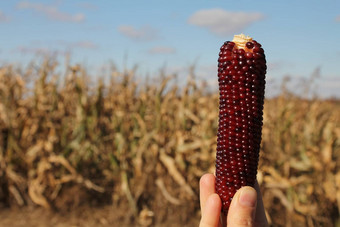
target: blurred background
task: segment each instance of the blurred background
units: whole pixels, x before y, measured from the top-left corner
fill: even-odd
[[[220,46],[227,40],[232,40],[234,34],[245,33],[261,43],[265,51],[268,65],[262,142],[258,176],[268,218],[272,226],[340,226],[340,127],[340,69],[340,2],[335,0],[274,2],[270,1],[173,1],[169,2],[153,1],[73,1],[59,0],[51,1],[1,1],[0,6],[0,170],[0,226],[197,226],[200,218],[198,194],[198,182],[203,173],[214,172],[218,109],[217,60]]]

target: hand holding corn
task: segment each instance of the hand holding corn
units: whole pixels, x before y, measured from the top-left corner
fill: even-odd
[[[200,227],[226,227],[224,226],[233,227],[268,227],[268,223],[265,214],[262,198],[258,184],[255,182],[255,189],[251,187],[242,187],[234,196],[229,209],[228,215],[226,218],[221,212],[222,203],[215,191],[215,176],[212,174],[205,174],[200,181],[200,198],[202,218],[201,217]]]

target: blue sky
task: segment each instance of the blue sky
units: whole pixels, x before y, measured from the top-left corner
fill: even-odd
[[[340,56],[340,1],[333,0],[265,1],[244,0],[236,1],[206,0],[140,1],[125,0],[105,1],[81,1],[71,0],[37,1],[0,1],[0,65],[16,62],[23,63],[30,61],[40,54],[57,53],[61,56],[71,52],[71,62],[85,64],[91,69],[100,69],[112,61],[121,69],[125,63],[129,67],[138,65],[140,75],[155,75],[164,66],[169,73],[176,73],[185,81],[189,66],[195,64],[198,78],[206,80],[213,87],[217,87],[216,67],[219,48],[224,41],[231,40],[234,34],[244,33],[251,36],[262,44],[265,50],[268,64],[268,79],[267,94],[272,95],[277,92],[282,78],[289,75],[291,90],[299,91],[303,86],[300,81],[308,80],[312,74],[318,76],[314,83],[318,95],[325,97],[333,96],[340,97],[340,72],[339,68]]]

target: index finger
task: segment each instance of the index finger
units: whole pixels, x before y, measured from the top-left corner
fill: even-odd
[[[209,196],[215,193],[215,176],[212,174],[205,174],[201,177],[200,182],[200,203],[201,211],[203,212],[207,200]]]

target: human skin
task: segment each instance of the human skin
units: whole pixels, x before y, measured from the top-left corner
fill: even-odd
[[[221,214],[221,207],[222,205],[220,197],[215,192],[215,176],[212,174],[206,174],[201,177],[200,184],[200,203],[202,215],[199,227],[226,227],[224,226],[233,227],[269,227],[266,217],[261,194],[257,181],[254,188],[247,186],[243,187],[236,192],[230,206],[227,217]]]

